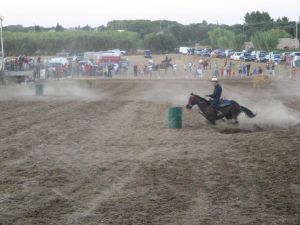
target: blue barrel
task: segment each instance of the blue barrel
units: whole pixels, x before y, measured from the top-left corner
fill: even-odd
[[[168,127],[174,129],[178,129],[182,128],[182,107],[170,107],[168,111]]]
[[[36,96],[43,96],[43,92],[44,94],[43,89],[43,84],[36,84],[35,86]]]

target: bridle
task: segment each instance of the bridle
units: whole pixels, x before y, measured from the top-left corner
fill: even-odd
[[[191,94],[191,96],[189,100],[187,105],[190,107],[193,107],[195,104],[198,104],[200,108],[200,104],[201,106],[205,106],[203,105],[208,103],[204,100],[206,99],[202,99],[201,96],[199,99],[200,100],[196,103],[195,101],[193,104],[193,100],[194,102],[196,98],[197,100],[197,97],[200,97],[195,95],[193,94]]]

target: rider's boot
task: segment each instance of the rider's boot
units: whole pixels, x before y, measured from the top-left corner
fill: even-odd
[[[223,113],[222,112],[218,110],[217,113],[217,117],[222,117],[223,115]]]

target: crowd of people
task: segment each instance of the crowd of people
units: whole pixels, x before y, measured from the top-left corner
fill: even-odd
[[[4,69],[12,74],[14,73],[19,74],[23,73],[26,74],[29,72],[34,75],[31,79],[35,80],[41,78],[41,73],[44,79],[59,79],[70,76],[102,76],[111,77],[115,74],[117,74],[126,69],[126,66],[122,67],[117,64],[109,63],[103,63],[95,65],[89,61],[67,60],[60,62],[61,61],[42,60],[41,56],[33,57],[28,57],[24,55],[20,55],[20,56],[12,58],[7,58],[4,63]]]
[[[47,65],[46,68],[46,78],[48,79],[50,78],[59,79],[63,77],[72,76],[101,76],[112,77],[113,74],[116,74],[120,72],[119,67],[118,65],[110,63],[105,63],[97,65],[94,65],[88,61],[80,62],[82,61],[72,61],[66,64],[64,64],[56,63]]]
[[[250,77],[260,75],[266,75],[272,77],[279,75],[279,69],[278,65],[274,62],[260,63],[261,64],[246,62],[241,62],[243,61],[238,62],[226,59],[225,59],[223,63],[220,61],[214,60],[216,61],[212,62],[206,60],[200,59],[198,63],[193,63],[190,61],[184,64],[183,68],[184,72],[192,75],[197,78],[203,78],[204,74],[208,74],[209,76],[222,77]],[[295,67],[292,67],[285,65],[290,70],[288,75],[291,77],[295,77],[299,70]]]
[[[41,64],[41,57],[39,56],[35,58],[24,56],[26,55],[20,55],[19,57],[6,59],[5,62],[5,70],[12,71],[20,71],[33,70],[35,66]]]
[[[198,58],[195,63],[195,58],[189,58],[189,61],[183,62],[183,69],[177,66],[176,62],[171,62],[172,59],[166,55],[164,60],[159,63],[154,63],[154,59],[148,59],[141,64],[136,63],[132,65],[133,72],[133,76],[143,76],[162,73],[162,75],[165,73],[172,74],[178,76],[189,76],[197,78],[203,78],[208,76],[223,77],[250,77],[260,75],[275,76],[279,75],[279,66],[274,62],[260,63],[256,63],[240,61],[235,61],[226,58],[224,60],[213,60],[205,58]],[[32,70],[34,75],[32,79],[40,79],[41,75],[41,70],[45,79],[58,79],[70,76],[96,76],[111,77],[116,74],[120,73],[121,66],[111,63],[106,63],[95,65],[87,61],[72,60],[65,63],[61,63],[57,62],[53,63],[49,63],[49,61],[42,61],[41,56],[33,57],[29,57],[21,55],[15,58],[10,58],[5,61],[5,70],[12,71],[23,71]],[[288,75],[292,78],[295,78],[298,73],[298,68],[289,66],[284,64],[286,66],[285,73],[287,76],[287,71],[290,70]]]

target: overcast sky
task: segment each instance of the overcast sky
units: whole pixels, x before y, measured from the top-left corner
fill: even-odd
[[[292,21],[298,20],[300,13],[300,0],[85,0],[74,1],[62,0],[43,1],[25,0],[13,0],[15,1],[2,0],[0,6],[0,14],[3,18],[3,26],[21,24],[24,26],[29,26],[38,25],[47,27],[54,26],[58,23],[65,27],[85,26],[87,24],[93,27],[102,25],[106,25],[108,21],[128,19],[171,20],[187,25],[188,24],[202,22],[204,19],[210,23],[229,24],[243,23],[246,12],[259,11],[267,11],[273,19],[280,17],[286,16]]]

